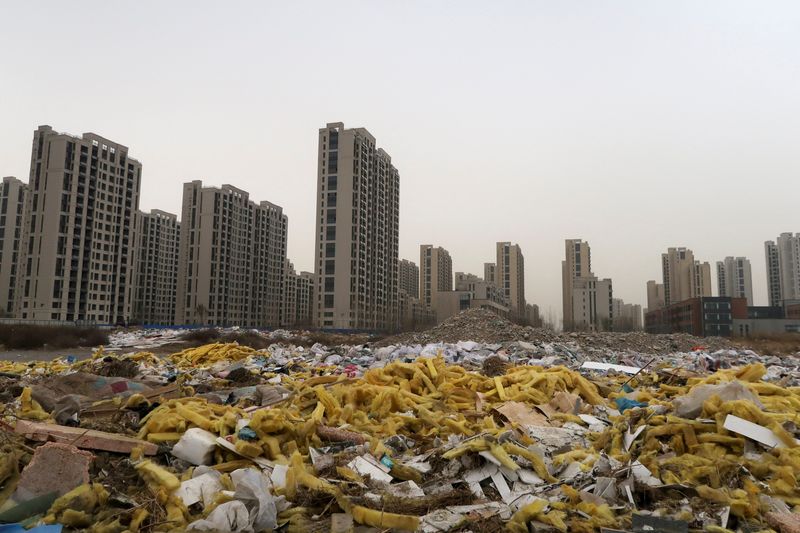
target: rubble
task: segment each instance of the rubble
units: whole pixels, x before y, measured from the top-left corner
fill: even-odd
[[[433,532],[456,531],[688,531],[794,531],[800,497],[797,480],[800,475],[800,357],[789,355],[779,358],[712,342],[701,348],[696,339],[629,334],[627,347],[580,342],[590,335],[532,334],[530,328],[504,326],[471,310],[437,330],[414,337],[433,340],[424,344],[301,346],[281,341],[261,350],[223,343],[204,345],[160,357],[144,352],[116,355],[102,349],[86,361],[0,362],[0,371],[16,393],[3,400],[0,466],[0,520],[96,531],[350,531],[358,527]],[[33,473],[66,467],[71,474],[51,479],[38,473],[35,491],[30,490]],[[476,327],[476,337],[457,331],[457,327]],[[53,494],[44,504],[34,496]],[[58,466],[46,467],[50,455]]]

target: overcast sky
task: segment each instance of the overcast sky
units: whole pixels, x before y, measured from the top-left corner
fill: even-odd
[[[400,257],[419,262],[419,243],[432,243],[450,250],[455,270],[482,274],[482,262],[493,260],[496,240],[518,242],[526,258],[526,299],[560,317],[560,266],[566,237],[590,241],[594,274],[613,279],[615,296],[645,305],[647,279],[660,279],[660,253],[670,246],[686,246],[712,265],[727,255],[744,255],[752,260],[756,304],[767,304],[763,243],[783,231],[800,231],[800,5],[796,2],[593,1],[581,2],[412,2],[348,2],[106,2],[11,1],[0,4],[0,174],[28,178],[31,134],[39,123],[75,134],[92,131],[125,145],[143,164],[141,208],[180,212],[182,182],[201,178],[208,186],[229,183],[249,191],[252,199],[281,204],[289,218],[288,254],[298,270],[313,268],[317,130],[330,121],[368,128],[401,172]]]

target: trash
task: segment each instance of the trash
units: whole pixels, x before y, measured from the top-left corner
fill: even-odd
[[[634,513],[632,517],[632,522],[631,527],[633,532],[637,533],[642,532],[677,533],[688,533],[688,524],[686,521],[670,519],[657,516]]]
[[[641,371],[641,367],[634,367],[630,366],[606,363],[591,361],[586,361],[581,366],[582,369],[606,371],[613,371],[631,374],[637,374]]]
[[[27,501],[34,497],[54,493],[58,496],[62,496],[80,485],[89,483],[89,467],[94,457],[91,453],[80,450],[74,446],[55,442],[48,442],[36,449],[31,461],[22,472],[13,500],[19,502]]]
[[[800,515],[795,513],[786,513],[770,512],[766,514],[766,520],[769,525],[780,533],[800,533]]]
[[[31,456],[44,453],[44,441],[87,443],[86,436],[113,436],[114,449],[93,448],[88,478],[79,475],[64,500],[5,502],[16,515],[10,522],[28,525],[38,520],[98,531],[219,530],[349,531],[369,527],[437,532],[455,528],[476,531],[565,531],[632,530],[631,520],[684,520],[692,531],[766,524],[766,513],[789,513],[800,504],[796,439],[800,436],[800,354],[762,355],[719,338],[703,340],[704,351],[689,351],[700,342],[686,334],[652,336],[642,333],[561,333],[518,326],[483,310],[469,310],[426,332],[407,333],[376,343],[366,335],[331,335],[315,332],[253,332],[268,348],[256,349],[220,342],[161,357],[145,352],[118,355],[101,352],[84,361],[0,362],[0,422],[10,429],[0,444],[0,504],[19,485],[19,473]],[[132,330],[119,334],[119,346],[162,342],[154,333]],[[229,339],[247,332],[226,327],[215,339]],[[750,437],[769,436],[769,450]],[[180,339],[180,333],[164,333],[164,338]],[[122,393],[107,395],[113,385]]]
[[[647,402],[642,402],[634,400],[624,397],[620,397],[615,399],[615,401],[617,408],[621,413],[629,409],[639,408],[648,406]]]
[[[18,420],[14,427],[14,432],[23,436],[28,439],[42,442],[51,441],[70,444],[79,448],[130,454],[135,448],[140,448],[145,455],[155,455],[158,451],[157,445],[122,435],[88,429],[69,427],[23,420]]]
[[[353,470],[362,476],[369,476],[371,480],[386,483],[390,483],[394,478],[388,474],[390,469],[369,455],[357,457],[347,464],[348,468]]]
[[[731,414],[727,414],[723,426],[726,429],[756,441],[770,448],[785,447],[785,444],[778,435],[768,428],[751,422]]]
[[[213,502],[217,495],[223,488],[220,479],[221,475],[214,470],[197,468],[192,479],[188,480],[182,482],[176,493],[183,503],[188,507],[200,502],[203,502],[204,507],[209,507]]]
[[[172,450],[172,454],[176,457],[195,465],[204,465],[211,464],[213,453],[217,446],[217,437],[213,434],[203,429],[197,428],[189,428],[181,437]]]
[[[678,397],[673,400],[674,411],[677,416],[691,419],[696,417],[701,413],[703,404],[706,400],[712,396],[718,396],[723,401],[746,400],[751,402],[760,408],[764,408],[757,396],[752,393],[743,382],[736,380],[730,382],[712,385],[711,384],[699,385],[692,388],[688,395]]]

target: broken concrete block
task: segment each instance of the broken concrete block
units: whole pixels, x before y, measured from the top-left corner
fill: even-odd
[[[51,442],[43,445],[36,449],[31,461],[23,471],[13,499],[19,501],[25,501],[34,497],[56,492],[60,497],[75,488],[90,481],[89,474],[89,467],[95,455],[79,449],[75,446],[59,443]]]
[[[198,428],[190,428],[184,434],[172,450],[172,454],[176,457],[195,465],[207,465],[212,463],[213,453],[217,446],[217,437],[213,434],[205,430]]]

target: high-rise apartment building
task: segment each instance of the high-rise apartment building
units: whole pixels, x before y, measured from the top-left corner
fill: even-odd
[[[419,298],[420,275],[419,268],[414,262],[404,259],[399,261],[399,289],[409,295],[415,298]]]
[[[488,263],[484,263],[484,280],[490,283],[496,283],[496,264],[487,262]]]
[[[319,130],[316,212],[315,272],[317,279],[315,290],[315,324],[324,328],[363,329],[395,329],[399,323],[398,311],[399,276],[398,257],[399,219],[399,174],[387,153],[376,146],[375,138],[364,128],[345,129],[343,123],[331,123]]]
[[[15,314],[20,319],[109,323],[125,323],[131,318],[136,263],[136,229],[142,165],[128,155],[128,148],[93,133],[86,133],[81,137],[56,132],[49,126],[40,126],[34,133],[32,148],[29,193],[26,204],[15,295]]]
[[[282,306],[281,320],[280,327],[292,327],[296,324],[298,316],[298,307],[297,305],[299,278],[292,263],[287,258],[284,262],[284,269],[282,298],[281,302]]]
[[[203,187],[201,180],[184,184],[180,235],[176,319],[177,324],[236,325],[246,327],[276,327],[282,323],[284,278],[288,221],[281,207],[265,201],[258,203],[249,200],[249,194],[228,184],[221,187]]]
[[[12,316],[19,268],[20,244],[24,218],[24,209],[28,192],[28,185],[14,177],[4,177],[0,189],[0,316]]]
[[[311,272],[302,271],[298,276],[297,281],[297,316],[295,326],[310,327],[312,323],[311,308],[313,300],[313,290],[315,274]]]
[[[598,279],[591,270],[591,252],[589,243],[578,239],[565,239],[565,259],[562,263],[562,290],[563,326],[565,331],[580,330],[602,331],[611,329],[611,321],[613,317],[612,299],[612,283],[610,279]]]
[[[780,306],[782,302],[781,280],[780,273],[780,261],[777,244],[773,241],[766,241],[765,246],[767,285],[769,306]]]
[[[565,239],[565,259],[562,263],[562,296],[563,318],[563,326],[565,330],[572,330],[574,326],[573,301],[573,285],[572,280],[579,278],[585,278],[592,277],[591,266],[591,256],[588,242],[585,242],[580,239]]]
[[[712,292],[710,264],[706,262],[702,263],[694,259],[693,252],[686,248],[669,248],[667,252],[662,255],[662,267],[665,302],[666,306],[695,297],[711,296]]]
[[[495,283],[505,296],[509,305],[511,315],[518,319],[524,319],[526,307],[524,278],[525,274],[524,263],[524,258],[519,245],[508,242],[496,242],[496,258]]]
[[[180,225],[176,215],[159,210],[153,210],[149,213],[139,213],[138,252],[138,263],[132,316],[133,320],[145,324],[174,325],[177,297],[177,289]]]
[[[800,233],[794,234],[786,232],[781,234],[776,241],[778,250],[781,291],[781,295],[783,301],[800,299]]]
[[[753,305],[753,298],[751,265],[749,259],[742,257],[727,257],[722,261],[716,263],[717,268],[718,296],[725,296],[737,298],[746,298],[748,307]]]
[[[647,283],[647,310],[651,311],[665,307],[665,300],[664,283],[658,283],[654,280],[649,280]]]
[[[613,323],[613,289],[611,279],[599,279],[595,276],[572,279],[572,312],[571,329],[578,331],[608,331],[612,329]]]
[[[420,263],[419,274],[420,300],[428,307],[435,309],[439,292],[453,291],[453,281],[452,260],[448,251],[441,247],[435,247],[431,245],[420,245]]]
[[[627,331],[638,331],[643,329],[643,320],[642,309],[640,305],[626,303],[621,299],[614,298],[612,302],[613,330],[622,332]]]

